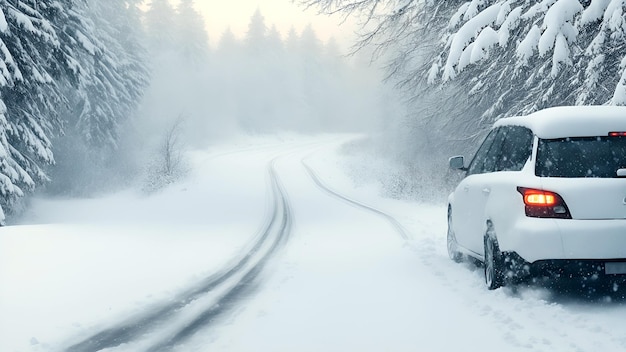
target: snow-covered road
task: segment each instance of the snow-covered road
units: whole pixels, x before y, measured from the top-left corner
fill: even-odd
[[[356,187],[345,172],[346,157],[336,150],[355,136],[328,136],[255,139],[189,154],[194,171],[186,180],[150,197],[130,191],[94,200],[36,200],[26,219],[37,224],[0,229],[0,351],[458,351],[626,351],[625,299],[568,295],[537,287],[488,291],[483,286],[481,269],[469,264],[455,264],[447,258],[445,243],[445,206],[393,200],[381,197],[375,185]]]

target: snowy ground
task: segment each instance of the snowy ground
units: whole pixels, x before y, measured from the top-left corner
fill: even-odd
[[[626,351],[626,305],[623,299],[569,295],[538,287],[486,291],[480,269],[470,264],[453,264],[445,252],[445,206],[398,201],[381,197],[375,185],[356,187],[344,172],[345,157],[336,152],[339,146],[354,136],[322,136],[255,139],[189,154],[193,172],[186,180],[155,195],[148,196],[129,191],[102,198],[83,200],[36,200],[23,225],[0,229],[0,351],[65,351],[95,350],[80,344],[89,338],[140,321],[143,327],[130,337],[117,332],[106,347],[106,351],[458,351]],[[212,278],[225,271],[228,275],[218,283]],[[200,283],[216,284],[211,291]]]

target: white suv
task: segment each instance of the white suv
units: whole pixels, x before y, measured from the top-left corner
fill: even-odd
[[[599,278],[626,274],[626,107],[586,106],[549,108],[527,116],[506,118],[497,121],[467,168],[462,156],[450,158],[450,168],[466,171],[466,176],[448,198],[448,253],[453,260],[459,261],[466,255],[484,262],[486,286],[492,290],[517,279],[540,276]]]

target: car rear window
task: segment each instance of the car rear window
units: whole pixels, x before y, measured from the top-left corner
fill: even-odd
[[[590,177],[601,178],[610,178],[617,177],[617,169],[626,168],[626,137],[585,137],[583,138],[541,139],[539,141],[536,168],[536,175],[542,177],[555,177],[578,178]]]

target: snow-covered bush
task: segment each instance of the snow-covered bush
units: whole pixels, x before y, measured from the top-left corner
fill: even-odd
[[[142,188],[143,191],[149,193],[157,191],[166,187],[176,182],[185,176],[190,171],[184,155],[185,145],[181,134],[185,117],[181,116],[170,125],[164,133],[162,138],[149,163],[146,167],[146,174]]]

